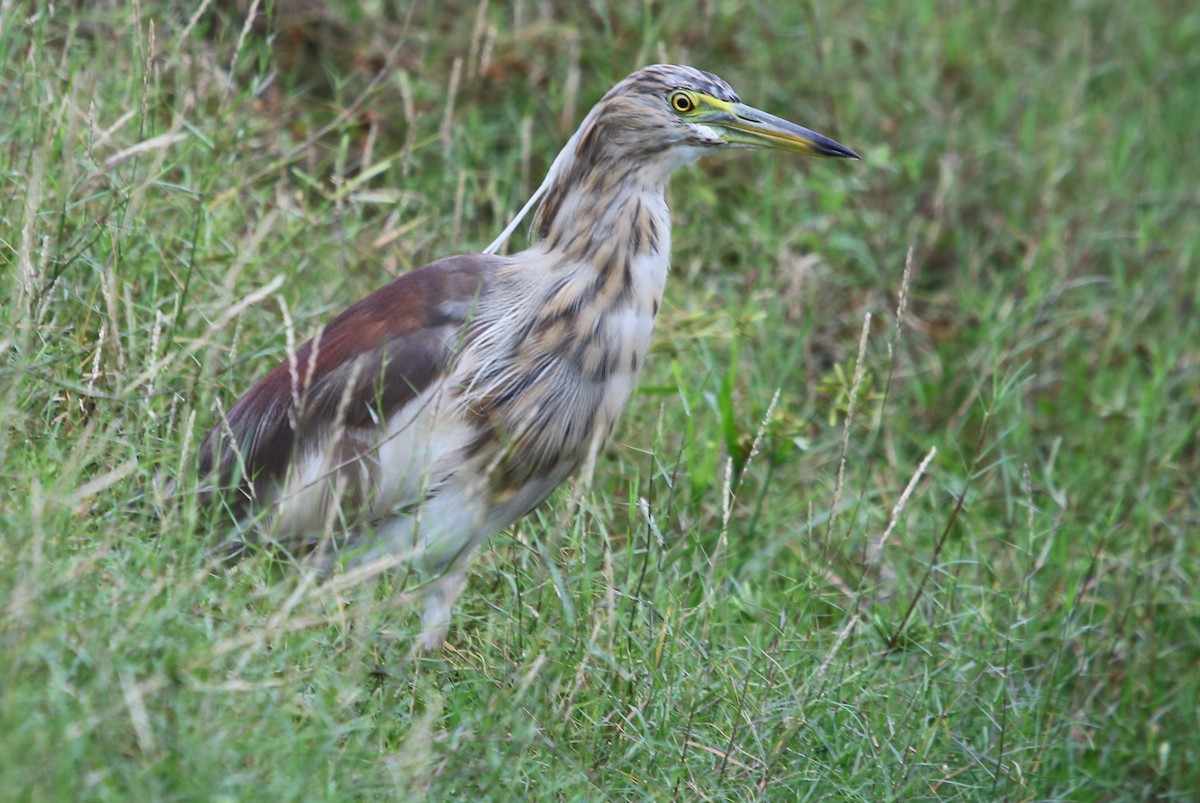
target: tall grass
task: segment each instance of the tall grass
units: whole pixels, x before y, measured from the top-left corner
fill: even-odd
[[[637,799],[1191,799],[1199,785],[1197,725],[1200,702],[1200,483],[1200,231],[1196,211],[1200,13],[1188,4],[740,4],[581,6],[354,2],[310,18],[284,3],[0,5],[0,585],[0,795],[14,799],[632,798]],[[485,549],[442,656],[412,657],[413,611],[390,582],[314,585],[257,559],[226,570],[209,554],[214,524],[189,496],[166,499],[164,480],[190,474],[199,438],[240,391],[337,310],[395,275],[440,256],[483,248],[525,199],[588,106],[632,68],[658,59],[690,63],[727,77],[748,101],[834,136],[866,156],[859,166],[758,155],[711,160],[673,180],[674,267],[647,372],[589,486],[571,486]]]

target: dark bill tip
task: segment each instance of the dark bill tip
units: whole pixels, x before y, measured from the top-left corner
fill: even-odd
[[[812,143],[813,151],[817,154],[827,157],[861,159],[861,157],[854,151],[829,138],[823,137],[817,140]]]

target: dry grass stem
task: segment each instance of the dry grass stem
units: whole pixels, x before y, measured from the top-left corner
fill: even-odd
[[[868,311],[864,316],[859,342],[853,378],[847,401],[847,410],[844,420],[838,470],[833,492],[826,529],[825,540],[829,542],[844,486],[846,464],[849,448],[850,432],[856,410],[865,364],[865,351],[870,327],[871,315]]]

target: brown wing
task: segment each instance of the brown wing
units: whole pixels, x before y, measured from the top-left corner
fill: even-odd
[[[453,257],[432,263],[402,276],[342,312],[317,335],[296,350],[295,361],[284,360],[241,397],[207,435],[199,451],[201,477],[215,476],[221,488],[236,487],[241,493],[226,501],[238,515],[271,484],[281,481],[294,455],[306,446],[315,444],[332,424],[351,378],[355,377],[344,422],[348,426],[368,426],[376,413],[386,417],[413,399],[446,370],[480,294],[486,292],[489,280],[502,258],[480,254]]]

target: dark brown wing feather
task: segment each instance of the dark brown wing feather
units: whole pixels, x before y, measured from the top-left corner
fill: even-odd
[[[316,336],[297,349],[294,363],[285,359],[241,397],[207,435],[200,448],[199,464],[202,477],[214,476],[222,489],[235,487],[242,492],[227,502],[238,515],[271,484],[282,480],[296,451],[319,440],[333,422],[349,381],[356,376],[343,423],[348,426],[368,426],[376,415],[388,416],[413,399],[447,369],[478,298],[503,258],[479,254],[453,257],[430,264],[402,276],[343,311]]]

